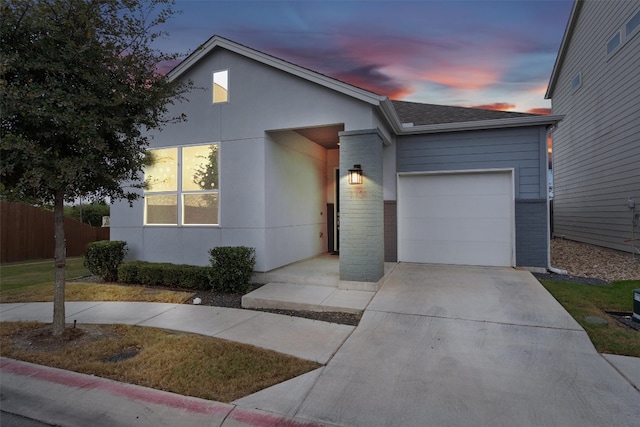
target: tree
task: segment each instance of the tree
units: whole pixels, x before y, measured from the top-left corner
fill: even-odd
[[[157,30],[174,13],[172,0],[0,0],[2,23],[0,27],[0,86],[1,96],[0,189],[5,198],[53,204],[55,215],[55,276],[53,332],[57,336],[64,332],[65,241],[62,203],[81,197],[91,200],[120,199],[135,200],[144,186],[140,173],[147,162],[148,131],[185,117],[168,117],[168,106],[183,97],[191,85],[167,79],[156,70],[160,62],[176,60],[177,55],[164,53],[152,47],[154,40],[166,34]]]
[[[65,217],[72,218],[83,223],[96,227],[102,226],[103,216],[110,216],[110,206],[103,201],[86,204],[80,204],[72,206],[64,206],[64,213]]]

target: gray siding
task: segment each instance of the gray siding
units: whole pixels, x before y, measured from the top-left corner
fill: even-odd
[[[640,72],[640,31],[625,41],[616,52],[607,56],[606,45],[611,36],[626,23],[629,18],[640,9],[640,0],[611,2],[585,1],[577,17],[576,26],[567,48],[565,59],[560,68],[552,98],[553,113],[566,116],[553,134],[554,188],[554,235],[625,251],[632,251],[631,245],[623,240],[632,238],[632,211],[626,206],[629,196],[640,206]],[[571,81],[577,73],[582,73],[582,86],[576,90],[571,90]]]
[[[431,135],[417,135],[398,138],[397,151],[397,172],[416,172],[514,168],[515,190],[516,265],[531,267],[547,267],[548,259],[547,161],[546,144],[546,131],[544,127],[527,127],[521,128],[465,132]]]
[[[548,251],[547,247],[548,241],[548,209],[546,200],[517,200],[515,207],[516,237],[516,265],[520,266],[539,267],[547,267],[548,263]]]
[[[520,128],[427,135],[413,135],[398,138],[397,151],[397,172],[415,172],[484,169],[514,168],[516,185],[515,194],[517,199],[535,199],[546,198],[547,187],[546,164],[545,131],[543,127],[527,127]]]

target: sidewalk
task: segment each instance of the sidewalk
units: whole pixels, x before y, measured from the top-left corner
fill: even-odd
[[[65,307],[67,323],[116,324],[124,324],[153,327],[182,331],[244,343],[324,364],[328,362],[337,350],[350,335],[356,327],[295,317],[285,316],[257,311],[218,307],[160,303],[126,302],[66,302]],[[31,321],[52,322],[53,303],[17,303],[0,305],[0,321]]]
[[[325,425],[262,411],[239,408],[235,405],[194,398],[9,359],[0,358],[2,411],[61,426],[110,426],[263,426],[308,427]],[[324,364],[328,362],[356,327],[255,311],[218,307],[155,303],[115,302],[66,302],[67,322],[102,324],[116,323],[163,328],[195,333],[253,345]],[[0,304],[0,321],[35,321],[50,322],[53,311],[52,303]]]

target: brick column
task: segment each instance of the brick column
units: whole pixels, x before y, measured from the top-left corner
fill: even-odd
[[[340,259],[340,280],[350,282],[363,282],[376,283],[384,276],[384,225],[383,176],[383,137],[378,129],[365,130],[340,132],[340,231],[339,235]],[[363,185],[348,184],[348,171],[357,164],[361,165],[363,172]],[[359,288],[354,284],[350,288]]]

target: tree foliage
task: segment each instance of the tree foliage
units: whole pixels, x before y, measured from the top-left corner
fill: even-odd
[[[102,217],[110,215],[110,206],[103,202],[96,202],[88,204],[80,204],[72,206],[64,206],[64,216],[68,217],[92,226],[102,226]]]
[[[158,63],[176,60],[176,56],[153,48],[154,41],[165,34],[157,29],[174,13],[172,0],[0,0],[1,23],[0,28],[0,192],[7,198],[54,205],[56,246],[55,253],[56,278],[54,296],[54,334],[61,334],[64,328],[64,268],[65,264],[63,202],[82,197],[89,200],[124,199],[131,201],[140,196],[136,189],[144,186],[140,173],[148,158],[145,151],[148,144],[147,130],[161,127],[168,122],[184,118],[168,116],[168,105],[182,98],[191,85],[169,80],[157,71]]]
[[[157,73],[158,62],[175,60],[175,56],[154,50],[150,45],[163,33],[153,30],[175,12],[164,0],[0,0],[2,14],[1,37],[1,137],[0,154],[3,194],[11,198],[53,203],[56,191],[63,191],[66,201],[81,197],[136,199],[137,195],[132,189],[143,186],[139,173],[145,162],[144,151],[148,144],[145,130],[158,127],[170,120],[179,118],[166,117],[167,106],[188,88]],[[130,181],[126,190],[120,185],[123,180]]]

